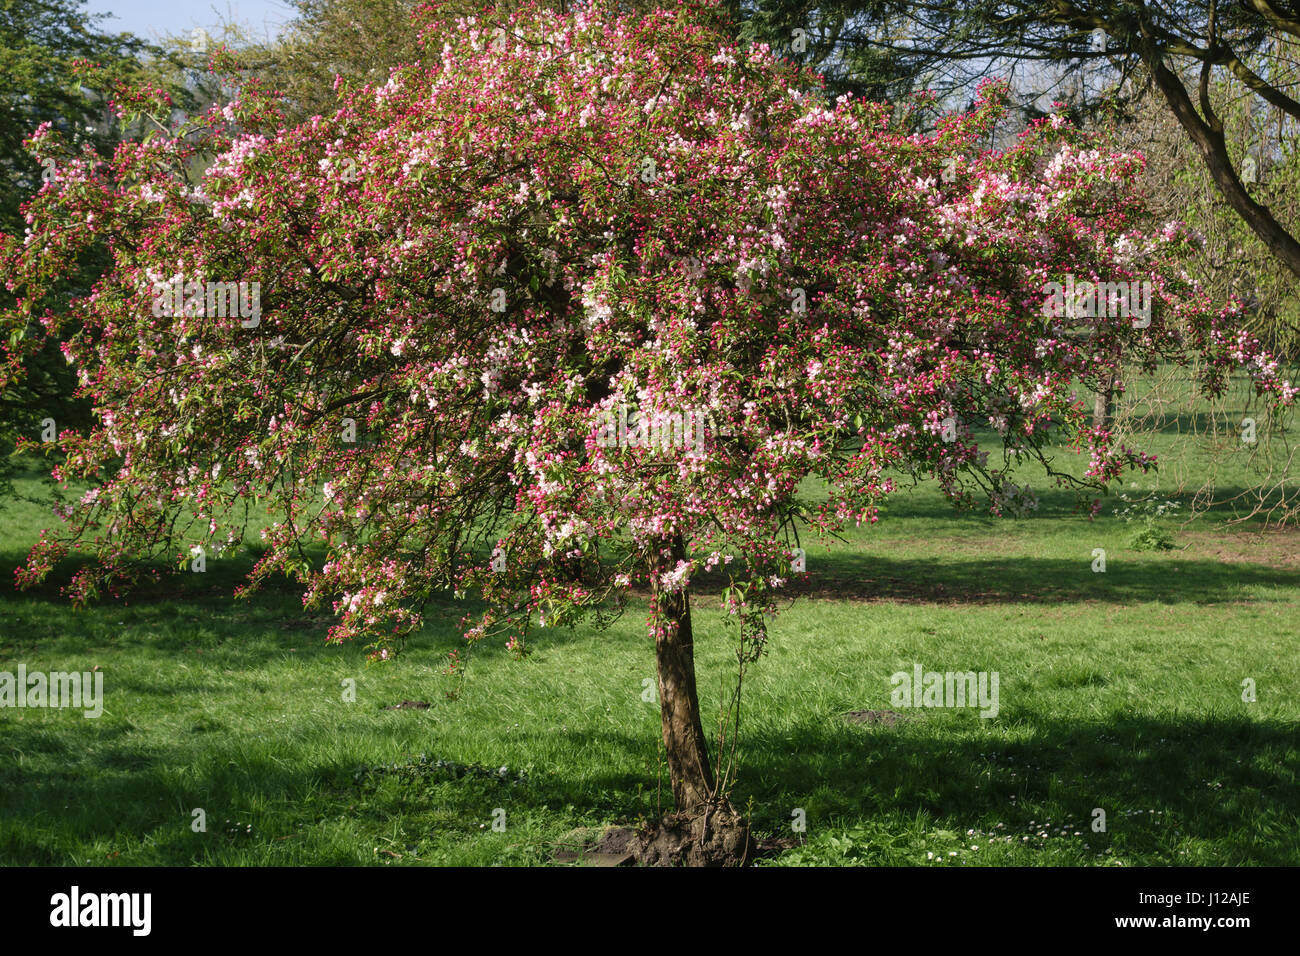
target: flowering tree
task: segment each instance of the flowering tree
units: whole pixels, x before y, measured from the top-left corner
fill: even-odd
[[[78,601],[130,580],[160,556],[237,547],[248,501],[265,502],[277,516],[250,584],[284,572],[303,582],[306,603],[334,602],[332,640],[363,639],[384,659],[421,623],[421,611],[438,591],[482,594],[486,611],[464,621],[468,639],[501,638],[522,654],[532,627],[603,617],[630,589],[647,589],[667,763],[677,809],[710,834],[742,832],[712,771],[695,688],[689,582],[707,569],[726,571],[725,613],[738,622],[745,654],[761,651],[775,600],[791,577],[799,528],[825,532],[868,521],[899,475],[933,475],[955,501],[988,500],[996,512],[1024,504],[1007,477],[1017,456],[1038,457],[1057,481],[1097,487],[1153,460],[1089,426],[1072,389],[1115,377],[1117,354],[1147,362],[1195,355],[1206,388],[1220,388],[1230,367],[1247,365],[1261,390],[1287,402],[1295,391],[1176,267],[1187,233],[1175,224],[1153,237],[1136,230],[1138,157],[1102,150],[1057,117],[1034,125],[1010,150],[975,153],[999,111],[1000,86],[930,136],[894,134],[888,106],[819,96],[816,78],[779,62],[762,45],[743,51],[678,8],[632,19],[591,7],[569,14],[518,12],[508,21],[453,19],[426,8],[425,60],[394,70],[387,84],[343,92],[335,113],[281,129],[274,96],[256,88],[183,130],[120,149],[111,163],[72,155],[28,209],[29,234],[5,245],[15,324],[38,318],[53,337],[71,317],[83,330],[63,346],[99,416],[91,434],[63,434],[61,478],[89,479],[94,487],[33,550],[19,583],[38,581],[73,546],[98,557],[70,586]],[[92,237],[108,238],[114,265],[66,317],[48,309],[47,290]],[[1068,440],[1092,452],[1084,475],[1057,472],[1047,445]],[[1142,319],[1095,290],[1149,282]],[[970,429],[991,423],[1012,454],[990,462]],[[799,496],[809,476],[830,488],[824,501]],[[44,127],[34,145],[49,154],[61,146]],[[302,557],[313,541],[328,550],[323,566]],[[187,175],[201,156],[215,157],[198,181]],[[145,95],[121,110],[166,108]]]

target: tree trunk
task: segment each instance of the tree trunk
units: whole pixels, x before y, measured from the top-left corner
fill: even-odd
[[[703,728],[696,686],[689,593],[685,588],[673,590],[663,580],[687,554],[680,534],[660,539],[649,563],[652,574],[652,624],[654,628],[662,731],[676,812],[639,831],[631,844],[634,858],[644,865],[733,866],[747,863],[757,848],[746,823],[732,808],[725,794],[718,794]]]
[[[665,588],[659,577],[675,568],[678,560],[685,558],[684,544],[678,536],[664,541],[652,564],[656,574],[652,584],[658,684],[663,737],[674,802],[678,811],[693,814],[704,810],[714,798],[715,783],[703,730],[696,686],[689,595],[685,589],[674,591]]]
[[[1273,256],[1294,274],[1300,277],[1300,240],[1290,234],[1269,209],[1254,200],[1241,182],[1230,160],[1221,119],[1209,110],[1208,100],[1202,93],[1202,105],[1207,114],[1204,118],[1198,113],[1181,80],[1163,64],[1163,50],[1148,42],[1143,55],[1156,84],[1164,95],[1174,114],[1200,153],[1218,189],[1234,212],[1255,232]],[[1271,97],[1262,90],[1256,91],[1276,105],[1291,102],[1289,98],[1277,99],[1281,92],[1265,86]]]
[[[1112,416],[1113,406],[1113,382],[1108,382],[1095,395],[1092,423],[1094,428],[1106,428]]]

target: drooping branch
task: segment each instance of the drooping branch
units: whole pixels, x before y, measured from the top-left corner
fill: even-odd
[[[1180,79],[1165,65],[1159,51],[1153,46],[1147,49],[1147,62],[1156,85],[1164,96],[1174,114],[1200,153],[1218,188],[1230,206],[1261,240],[1273,255],[1300,278],[1300,243],[1277,220],[1268,208],[1255,201],[1246,190],[1232,164],[1222,129],[1217,127],[1213,115],[1204,119],[1197,111]]]

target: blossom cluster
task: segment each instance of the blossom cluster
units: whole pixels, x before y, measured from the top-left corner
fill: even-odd
[[[1030,509],[1034,499],[978,447],[973,426],[991,424],[1015,459],[1073,440],[1089,455],[1087,472],[1058,479],[1097,485],[1154,460],[1087,425],[1076,389],[1117,380],[1122,366],[1194,357],[1210,389],[1241,366],[1281,402],[1295,394],[1227,307],[1216,308],[1177,266],[1185,232],[1141,233],[1140,160],[1049,116],[1003,151],[980,148],[1001,110],[1005,86],[986,83],[974,108],[925,135],[899,132],[888,106],[822,94],[817,77],[784,63],[760,43],[743,48],[693,20],[690,6],[633,17],[597,1],[564,14],[523,8],[504,19],[454,19],[426,6],[425,59],[395,68],[379,86],[339,86],[338,110],[286,128],[272,94],[252,87],[178,136],[125,145],[110,163],[87,157],[28,205],[31,239],[4,243],[11,325],[37,319],[52,336],[75,321],[82,330],[63,345],[99,418],[90,435],[64,434],[61,477],[91,479],[97,490],[35,548],[20,579],[35,582],[71,547],[98,557],[73,586],[80,598],[130,574],[143,554],[184,556],[177,539],[234,542],[251,500],[275,515],[251,583],[286,572],[340,615],[333,639],[367,637],[380,653],[421,624],[422,609],[439,589],[484,596],[488,611],[465,625],[471,638],[503,630],[517,650],[531,625],[568,623],[633,587],[668,596],[710,570],[730,574],[727,610],[758,620],[791,578],[791,530],[803,522],[824,533],[870,520],[900,477],[931,474],[955,501],[982,497],[993,511]],[[1085,330],[1043,324],[1044,289],[1069,277],[1150,290],[1150,322],[1100,314]],[[154,315],[152,283],[178,274],[260,284],[260,322],[252,328],[189,309]],[[717,426],[694,443],[601,441],[601,416],[618,407],[697,409]],[[106,241],[113,263],[92,291],[61,312],[57,279],[92,241]],[[319,567],[301,557],[314,541],[329,552]],[[215,154],[196,189],[188,167]],[[810,478],[828,490],[824,501],[804,497]],[[17,369],[23,350],[11,346],[0,369]]]

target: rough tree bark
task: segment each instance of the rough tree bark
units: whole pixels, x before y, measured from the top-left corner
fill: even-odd
[[[1196,147],[1219,190],[1233,210],[1256,234],[1275,258],[1300,278],[1300,244],[1272,214],[1269,209],[1253,200],[1241,182],[1231,162],[1221,121],[1212,109],[1207,91],[1209,59],[1203,63],[1200,97],[1204,118],[1199,114],[1179,77],[1164,65],[1161,52],[1148,43],[1146,59],[1157,87],[1161,90],[1176,117]]]
[[[675,806],[678,811],[690,814],[698,813],[712,801],[716,787],[703,731],[696,685],[689,595],[686,589],[674,591],[665,588],[660,578],[686,556],[680,536],[663,542],[654,564],[655,576],[652,587],[657,612],[655,616],[657,675],[663,737]]]
[[[1105,386],[1095,394],[1092,424],[1094,428],[1105,428],[1110,421],[1113,410],[1113,381]]]
[[[651,561],[653,612],[662,733],[676,811],[639,832],[630,849],[641,864],[662,865],[715,866],[742,865],[751,858],[756,847],[746,822],[732,808],[725,793],[719,795],[703,729],[696,683],[692,626],[688,590],[673,590],[662,581],[687,555],[680,534],[660,540]]]

